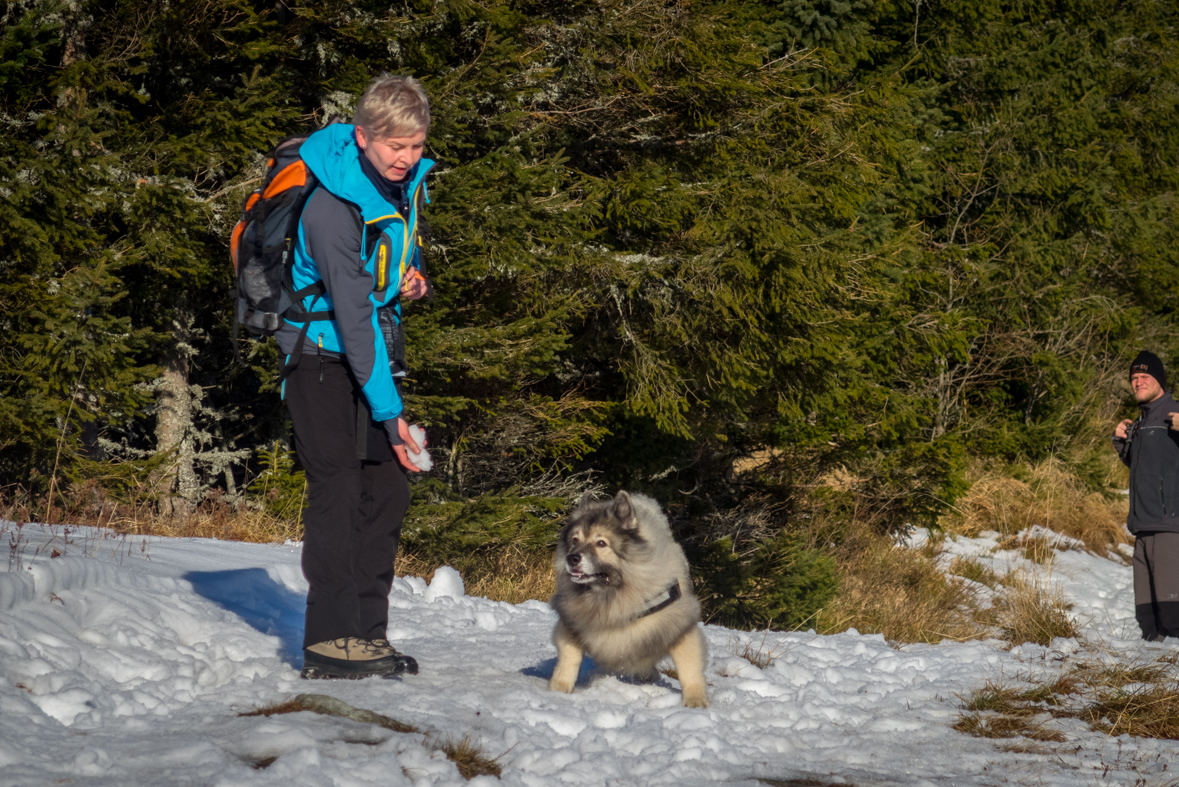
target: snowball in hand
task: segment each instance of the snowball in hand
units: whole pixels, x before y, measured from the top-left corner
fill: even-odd
[[[407,447],[406,453],[411,463],[420,470],[424,472],[430,471],[434,465],[431,456],[424,446],[426,434],[424,430],[419,426],[411,424],[408,428],[411,436],[421,449],[421,453],[415,454]]]

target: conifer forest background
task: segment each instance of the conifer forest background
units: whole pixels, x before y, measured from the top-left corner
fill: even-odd
[[[1151,347],[1179,374],[1179,4],[1167,0],[425,0],[30,0],[2,4],[0,50],[0,495],[29,516],[102,523],[104,511],[148,501],[159,516],[185,517],[199,510],[264,511],[297,524],[304,489],[277,388],[274,343],[243,343],[243,364],[233,359],[229,232],[277,139],[347,118],[369,78],[382,71],[421,77],[434,111],[426,155],[440,162],[431,179],[425,254],[436,297],[405,305],[409,360],[408,417],[428,428],[437,469],[415,483],[403,544],[407,552],[487,574],[505,549],[547,556],[561,515],[583,492],[646,491],[664,504],[692,560],[710,619],[732,625],[803,627],[841,585],[833,555],[854,532],[894,536],[914,526],[938,527],[981,474],[1055,464],[1077,494],[1114,497],[1126,481],[1107,444],[1115,420],[1133,412],[1124,371],[1136,350]]]

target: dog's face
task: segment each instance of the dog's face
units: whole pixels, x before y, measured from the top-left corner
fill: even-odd
[[[623,580],[623,567],[627,559],[646,544],[628,497],[623,491],[614,500],[601,503],[583,501],[570,516],[570,521],[561,532],[558,545],[558,561],[570,581],[584,590],[621,588]]]

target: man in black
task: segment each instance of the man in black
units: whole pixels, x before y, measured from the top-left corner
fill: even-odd
[[[1113,438],[1114,448],[1130,470],[1128,529],[1136,538],[1133,563],[1136,616],[1145,640],[1159,641],[1168,636],[1179,637],[1179,430],[1179,405],[1166,390],[1166,375],[1161,359],[1147,351],[1141,351],[1130,367],[1130,384],[1142,412],[1137,420],[1127,419],[1118,424]]]

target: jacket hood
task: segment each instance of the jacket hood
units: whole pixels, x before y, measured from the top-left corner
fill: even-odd
[[[336,196],[353,203],[360,209],[363,220],[368,223],[393,216],[397,213],[397,207],[387,202],[363,172],[358,158],[361,154],[356,143],[354,125],[336,123],[312,134],[300,147],[300,156],[325,188]],[[411,170],[406,191],[412,196],[435,162],[424,158]]]

